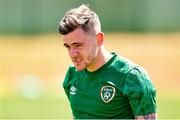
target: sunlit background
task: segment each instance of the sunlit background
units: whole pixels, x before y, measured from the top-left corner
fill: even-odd
[[[71,8],[77,7],[83,3],[88,4],[99,16],[102,23],[102,29],[105,33],[105,47],[110,51],[114,51],[127,58],[144,67],[150,75],[153,83],[157,90],[157,108],[158,118],[163,119],[180,119],[180,34],[180,0],[0,0],[0,119],[60,119],[72,119],[70,107],[67,99],[62,87],[62,83],[67,69],[71,62],[66,50],[63,46],[62,39],[57,30],[59,21],[63,16],[65,12]]]

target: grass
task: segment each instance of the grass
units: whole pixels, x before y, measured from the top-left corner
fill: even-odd
[[[169,98],[163,98],[165,97],[158,98],[157,104],[157,108],[158,118],[161,119],[180,119],[180,99],[174,98],[170,96],[172,95],[169,95]]]
[[[61,95],[61,97],[57,99],[57,98],[52,99],[44,98],[46,99],[33,100],[29,100],[21,98],[7,98],[1,99],[1,106],[0,119],[72,119],[72,116],[69,104],[67,99],[65,95]],[[161,119],[180,119],[180,100],[176,98],[172,97],[166,98],[160,97],[162,98],[158,98],[157,104],[157,108],[158,118]]]
[[[11,98],[1,99],[1,106],[0,119],[61,119],[70,119],[72,118],[71,113],[71,112],[68,101],[64,98],[58,99],[48,99],[48,98],[36,100],[29,100],[21,98]]]

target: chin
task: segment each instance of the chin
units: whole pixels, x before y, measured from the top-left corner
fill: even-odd
[[[78,70],[76,71],[81,71],[85,69],[85,67],[76,67],[76,66],[74,67]]]

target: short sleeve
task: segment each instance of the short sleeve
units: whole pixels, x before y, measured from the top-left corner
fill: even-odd
[[[72,67],[71,65],[68,69],[63,83],[63,87],[68,98],[69,100],[69,90],[71,85],[72,79],[71,81],[72,77]]]
[[[127,75],[125,79],[124,84],[123,91],[125,95],[127,95],[129,102],[130,105],[132,109],[134,115],[137,116],[146,115],[151,113],[155,113],[156,111],[156,92],[155,88],[150,80],[150,79],[147,73],[141,68],[136,68],[138,67],[134,68],[127,74]]]

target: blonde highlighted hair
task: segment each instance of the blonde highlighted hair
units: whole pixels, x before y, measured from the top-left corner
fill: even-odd
[[[59,28],[58,30],[60,34],[65,35],[71,32],[77,28],[81,27],[84,32],[96,34],[99,32],[101,32],[101,26],[100,21],[97,14],[91,10],[90,9],[87,5],[82,4],[82,5],[76,8],[71,9],[68,11],[67,11],[65,15],[62,19],[59,24]]]

